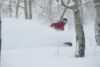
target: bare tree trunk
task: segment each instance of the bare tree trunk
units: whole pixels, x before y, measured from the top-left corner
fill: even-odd
[[[82,15],[80,11],[81,11],[79,8],[80,5],[82,1],[78,0],[73,0],[75,4],[74,6],[68,6],[64,4],[63,0],[61,0],[62,5],[67,8],[72,9],[74,13],[75,23],[76,36],[77,46],[77,52],[75,54],[76,57],[84,57],[85,55],[85,38],[83,29],[82,20],[82,16],[80,15]]]
[[[84,8],[83,7],[79,7],[80,11],[81,19],[82,19],[82,23],[83,25],[85,21],[84,20]],[[79,2],[80,4],[78,5],[82,5],[83,4],[83,0],[80,0]]]
[[[9,14],[11,18],[12,16],[12,9],[11,4],[12,6],[12,0],[10,0],[9,3]]]
[[[97,45],[100,45],[100,0],[94,0],[95,3],[95,7],[97,12],[95,13],[97,13],[96,16],[96,17],[95,30],[95,34]]]
[[[2,46],[1,41],[1,16],[0,19],[0,62],[1,62],[1,44]],[[0,63],[0,64],[1,64],[1,63]]]
[[[85,38],[83,29],[82,20],[82,19],[79,8],[80,2],[79,0],[74,0],[75,4],[74,7],[74,11],[75,25],[76,35],[77,45],[77,49],[78,49],[75,55],[77,57],[84,57],[85,55]]]
[[[16,18],[18,18],[19,6],[20,1],[19,3],[19,1],[21,0],[17,0],[16,11]]]
[[[0,57],[1,55],[1,16],[0,18]]]
[[[29,19],[32,19],[32,0],[29,0]]]
[[[24,0],[24,9],[25,19],[28,19],[28,15],[27,4],[27,0]]]
[[[52,18],[53,20],[52,15],[52,0],[49,0],[48,3],[49,7],[48,5],[48,17],[50,21],[51,22],[52,22]]]
[[[1,60],[1,2],[0,4],[0,62]]]

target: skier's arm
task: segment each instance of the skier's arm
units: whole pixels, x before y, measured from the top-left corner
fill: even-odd
[[[52,23],[50,27],[54,27],[55,25],[55,23]]]

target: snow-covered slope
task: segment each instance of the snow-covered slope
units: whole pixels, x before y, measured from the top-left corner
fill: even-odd
[[[18,20],[12,19],[14,20],[10,19],[9,20],[5,19],[3,20],[2,31],[3,31],[2,34],[3,42],[4,46],[3,44],[3,49],[8,49],[23,48],[28,48],[36,46],[36,47],[39,46],[39,47],[42,46],[42,47],[45,46],[56,46],[58,40],[61,44],[62,43],[68,41],[70,41],[74,43],[75,43],[75,33],[73,29],[67,30],[69,29],[64,29],[66,30],[62,32],[63,31],[57,31],[51,28],[50,27],[50,26],[43,24],[42,25],[43,21],[31,20],[32,21],[28,20],[27,21],[25,20]],[[65,27],[67,28],[67,26]]]
[[[13,19],[3,19],[2,28],[2,55],[1,66],[4,67],[99,67],[100,65],[100,58],[99,60],[100,52],[100,47],[98,46],[96,46],[94,35],[94,25],[93,23],[85,25],[84,26],[85,33],[86,39],[86,57],[84,58],[76,58],[74,57],[75,53],[75,48],[76,43],[75,38],[75,31],[74,26],[71,26],[70,30],[66,24],[65,29],[65,31],[57,31],[49,27],[49,25],[47,25],[43,24],[43,21],[31,20],[23,20],[17,19],[19,20]],[[72,47],[64,46],[63,42],[69,42],[69,41],[73,43],[73,45]]]

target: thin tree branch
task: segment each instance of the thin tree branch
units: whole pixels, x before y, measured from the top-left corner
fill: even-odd
[[[60,22],[62,20],[67,9],[66,7],[65,7],[63,12],[60,18]],[[67,3],[68,5],[70,2],[70,0],[68,0]]]
[[[65,12],[66,12],[67,8],[65,7],[63,12],[60,18],[60,22],[64,16]]]
[[[69,9],[73,9],[73,6],[69,6],[65,5],[66,4],[62,1],[64,0],[61,0],[62,5],[65,7]],[[67,1],[70,2],[70,0]]]

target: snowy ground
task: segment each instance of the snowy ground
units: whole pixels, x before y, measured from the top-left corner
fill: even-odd
[[[75,53],[75,44],[76,46],[75,37],[75,32],[74,27],[73,25],[70,29],[66,24],[65,31],[57,31],[49,27],[49,25],[43,24],[43,21],[31,20],[32,21],[26,20],[28,21],[24,20],[8,19],[3,19],[2,28],[2,46],[1,67],[100,67],[100,58],[99,60],[100,54],[100,47],[98,46],[94,46],[96,45],[94,37],[94,33],[93,29],[94,29],[93,23],[85,25],[84,26],[85,33],[86,39],[86,57],[84,58],[76,58],[74,57]],[[62,43],[65,42],[67,41],[69,41],[73,43],[73,46],[71,47],[66,46]],[[59,49],[58,47],[59,45]]]

